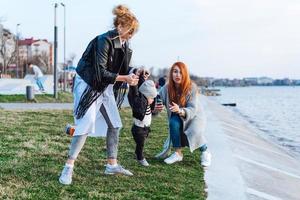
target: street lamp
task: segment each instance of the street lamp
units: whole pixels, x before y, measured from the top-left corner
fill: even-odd
[[[64,3],[60,3],[62,7],[63,5],[64,9],[64,69],[63,73],[64,79],[64,85],[63,90],[66,91],[66,83],[67,85],[66,76],[66,67],[65,69],[66,65],[66,5]]]
[[[56,10],[58,6],[58,5],[56,2],[54,5],[54,97],[56,100],[58,96],[57,91],[57,33],[56,16]]]
[[[22,24],[18,23],[16,26],[16,55],[17,53],[16,58],[16,77],[19,78],[19,43],[18,45],[19,39],[19,34],[18,27]]]

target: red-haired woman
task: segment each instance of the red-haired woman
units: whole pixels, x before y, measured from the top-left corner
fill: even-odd
[[[172,164],[183,160],[182,147],[189,146],[191,152],[199,148],[202,153],[201,156],[201,165],[206,167],[210,165],[211,161],[211,155],[207,148],[206,142],[204,136],[204,130],[206,121],[199,97],[200,96],[196,85],[191,80],[186,65],[182,62],[177,62],[172,65],[169,74],[169,79],[168,84],[161,88],[159,94],[161,99],[167,110],[169,125],[169,137],[164,146],[166,150],[155,156],[161,158],[165,158],[169,152],[171,143],[175,149],[175,152],[163,161],[168,164]],[[161,110],[162,107],[157,106],[157,110]]]

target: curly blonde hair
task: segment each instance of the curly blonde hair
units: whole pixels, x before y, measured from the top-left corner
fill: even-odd
[[[117,5],[112,11],[112,12],[115,16],[113,24],[115,24],[114,25],[116,29],[118,25],[122,25],[121,26],[129,29],[132,33],[136,33],[138,29],[139,25],[139,23],[137,19],[133,13],[129,10],[129,8],[124,5]]]

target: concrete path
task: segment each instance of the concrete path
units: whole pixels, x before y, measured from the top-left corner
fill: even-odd
[[[68,110],[72,110],[73,108],[73,103],[0,103],[0,109],[9,110],[63,110],[67,109]],[[126,97],[123,102],[122,107],[128,107],[129,105],[128,99]]]
[[[252,200],[300,200],[300,161],[278,146],[264,139],[259,135],[264,134],[258,130],[249,123],[228,108],[222,106],[217,103],[210,100],[206,100],[207,126],[207,137],[209,146],[213,156],[212,165],[205,171],[205,178],[208,188],[208,200],[241,200],[245,199]]]
[[[30,85],[34,87],[35,93],[36,94],[41,94],[41,92],[39,90],[33,77],[35,77],[32,75],[27,75],[23,78],[25,79],[9,79],[1,78],[0,81],[0,94],[6,95],[21,94],[26,94],[26,86]],[[42,77],[42,81],[45,91],[45,93],[49,94],[53,94],[53,75],[44,75],[43,79]]]
[[[73,109],[73,103],[0,103],[0,109],[11,110],[62,110],[66,109],[69,110]]]

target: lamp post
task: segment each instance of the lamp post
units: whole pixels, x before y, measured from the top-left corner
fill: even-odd
[[[56,2],[54,5],[54,97],[56,100],[58,96],[57,91],[57,33],[56,16],[56,10],[58,6],[58,5]]]
[[[19,39],[19,34],[18,27],[22,24],[18,23],[16,26],[16,77],[19,78],[19,43],[18,45]]]
[[[60,3],[62,7],[63,5],[64,9],[64,66],[63,64],[64,68],[63,74],[64,78],[64,85],[63,90],[66,91],[66,83],[67,85],[66,77],[67,79],[66,74],[66,67],[65,69],[66,65],[66,5],[64,3]]]

